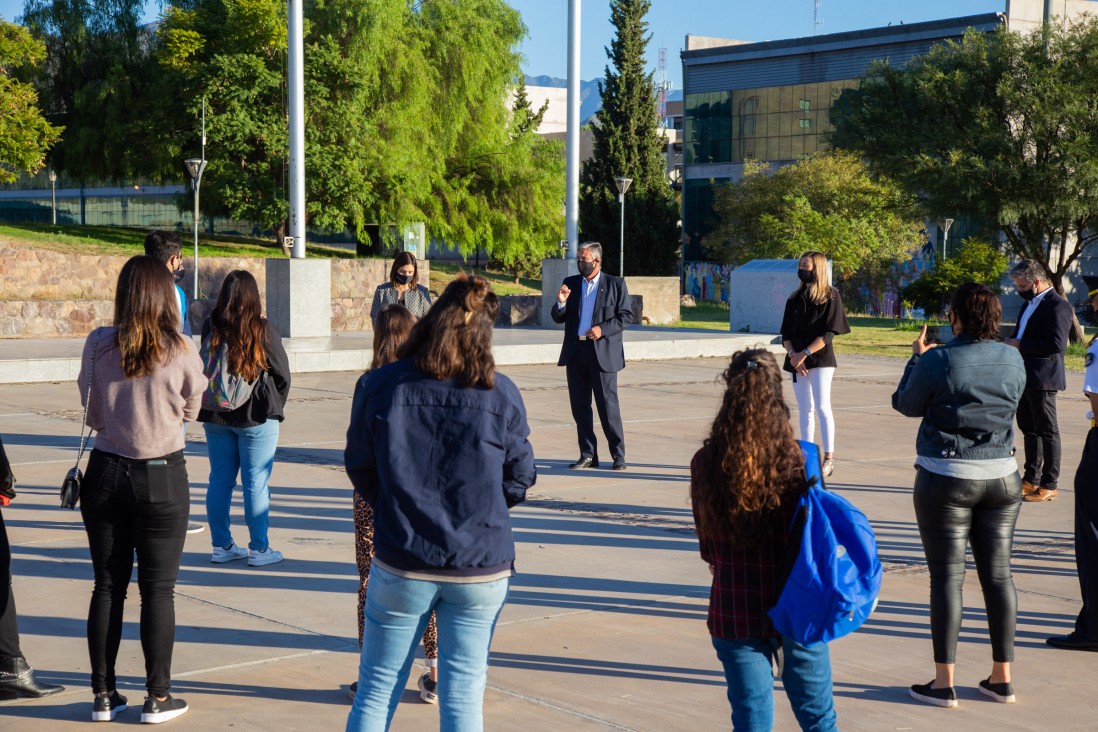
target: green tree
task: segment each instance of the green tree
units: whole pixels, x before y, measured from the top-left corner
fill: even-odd
[[[81,0],[26,0],[22,22],[46,47],[46,58],[36,81],[46,119],[65,128],[61,139],[49,154],[50,166],[74,179],[87,182],[106,181],[125,183],[151,172],[157,158],[161,134],[144,113],[158,83],[155,65],[149,61],[150,33],[141,23],[143,0],[118,0],[106,4]]]
[[[387,233],[410,222],[425,221],[430,235],[469,253],[479,246],[510,265],[545,239],[556,242],[559,223],[550,227],[560,196],[551,178],[558,165],[546,155],[548,148],[526,132],[513,134],[505,101],[519,69],[516,47],[526,31],[518,13],[499,0],[318,0],[308,7],[305,34],[307,219],[310,225],[339,229],[351,225],[364,240],[366,226],[379,223]],[[205,209],[282,228],[286,217],[287,153],[284,68],[286,43],[284,4],[278,0],[185,0],[166,10],[159,32],[159,60],[168,80],[163,89],[167,107],[176,104],[176,139],[195,141],[188,153],[197,153],[199,98],[208,97],[209,165],[203,185]]]
[[[516,284],[521,276],[538,276],[541,260],[556,252],[564,222],[561,202],[565,194],[565,162],[561,143],[544,139],[536,133],[549,106],[547,100],[536,113],[529,103],[524,79],[520,74],[512,108],[508,140],[498,170],[483,179],[487,186],[482,192],[499,214],[499,223],[490,252],[491,264],[514,275]]]
[[[941,44],[899,69],[883,62],[873,65],[857,91],[846,92],[832,110],[832,144],[864,156],[873,170],[890,175],[918,197],[929,214],[936,218],[964,215],[991,221],[1014,255],[1040,261],[1057,292],[1063,294],[1063,275],[1098,236],[1098,104],[1098,23],[1090,17],[1024,36],[1004,30],[990,34],[969,31],[961,41]]]
[[[925,242],[922,222],[913,199],[888,178],[871,176],[865,165],[851,153],[834,152],[818,154],[771,172],[766,163],[748,162],[743,179],[716,189],[714,204],[715,227],[704,243],[708,253],[717,260],[739,264],[758,258],[794,258],[808,250],[820,250],[833,259],[837,277],[882,290],[895,276],[893,264],[908,260]]]
[[[38,96],[32,84],[20,81],[13,77],[13,71],[37,63],[43,58],[45,51],[43,44],[35,40],[25,28],[0,20],[0,100],[4,100],[0,107],[0,183],[13,182],[20,172],[37,172],[45,164],[45,153],[59,138],[61,128],[52,126],[43,118],[38,106]]]
[[[996,292],[1000,291],[999,283],[1007,267],[1007,257],[989,242],[976,238],[969,238],[964,240],[955,256],[945,259],[936,259],[932,267],[917,279],[903,288],[902,297],[925,310],[929,314],[942,314],[948,298],[960,285],[970,281],[984,284]]]
[[[625,198],[625,256],[629,275],[665,275],[673,273],[677,258],[679,213],[675,198],[666,174],[665,137],[660,133],[655,85],[651,74],[645,71],[644,53],[651,36],[644,18],[651,6],[650,0],[611,0],[611,21],[615,28],[615,36],[606,52],[611,62],[599,87],[603,105],[593,128],[593,157],[584,164],[580,181],[579,226],[584,239],[601,241],[605,251],[604,266],[611,274],[619,271],[618,243],[620,234],[620,210],[614,180],[617,176],[634,179]]]

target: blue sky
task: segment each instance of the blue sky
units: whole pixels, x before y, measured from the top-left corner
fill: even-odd
[[[659,47],[667,47],[668,77],[676,90],[681,88],[681,67],[678,56],[687,34],[705,35],[744,40],[760,41],[804,36],[812,34],[814,0],[653,0],[648,19],[652,39],[649,49],[649,66],[656,69]],[[819,33],[828,33],[881,26],[902,21],[908,23],[1005,10],[1005,0],[821,0]],[[521,12],[530,33],[521,50],[527,58],[523,68],[528,74],[564,77],[566,73],[567,17],[568,0],[510,0],[510,4]],[[586,80],[602,76],[607,61],[604,49],[612,38],[608,0],[582,0],[581,76]],[[0,0],[0,17],[12,21],[22,13],[23,0]],[[159,6],[154,0],[145,6],[150,19],[157,15]]]

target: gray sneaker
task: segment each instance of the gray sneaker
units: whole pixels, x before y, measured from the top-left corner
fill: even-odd
[[[283,553],[272,549],[268,546],[265,550],[261,551],[251,550],[248,554],[248,565],[253,567],[264,566],[277,563],[283,561]]]
[[[437,682],[431,679],[430,671],[425,671],[420,677],[418,681],[418,687],[420,691],[420,696],[423,701],[429,704],[435,704],[438,702],[437,689]]]
[[[231,543],[228,547],[224,548],[215,546],[212,551],[211,563],[225,563],[231,561],[248,558],[249,556],[249,550]]]

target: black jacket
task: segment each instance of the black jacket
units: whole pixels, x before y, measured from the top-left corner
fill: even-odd
[[[806,369],[821,367],[837,367],[837,362],[832,345],[833,336],[851,333],[839,292],[832,287],[829,300],[822,304],[815,304],[808,299],[806,289],[802,286],[786,301],[780,333],[783,341],[791,341],[794,351],[802,351],[817,338],[824,337],[825,346],[808,357],[805,362]],[[784,360],[783,369],[792,372],[788,354]]]
[[[1061,391],[1066,389],[1066,381],[1064,361],[1073,314],[1072,306],[1054,290],[1044,295],[1029,319],[1018,347],[1024,362],[1026,373],[1026,390]],[[1019,312],[1018,323],[1031,304],[1026,301]],[[1017,338],[1018,328],[1016,324],[1011,337]]]
[[[603,336],[594,342],[594,349],[602,372],[616,372],[622,370],[625,366],[622,332],[633,320],[631,301],[624,279],[602,271],[596,293],[591,324],[600,326]],[[564,307],[555,302],[550,314],[555,323],[565,323],[565,334],[558,366],[566,366],[571,360],[578,345],[578,329],[582,303],[582,291],[584,280],[580,274],[564,278],[563,284],[571,290]]]
[[[198,416],[198,421],[234,427],[253,427],[264,423],[269,419],[284,421],[284,405],[288,399],[291,378],[287,355],[284,348],[281,335],[271,323],[267,320],[267,335],[266,352],[269,368],[262,384],[258,386],[247,403],[232,412],[215,412],[203,409]],[[208,317],[203,324],[201,333],[203,340],[209,335],[211,326]]]

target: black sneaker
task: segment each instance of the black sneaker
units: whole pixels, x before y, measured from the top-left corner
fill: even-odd
[[[435,704],[438,702],[437,689],[437,682],[431,679],[431,675],[429,671],[425,671],[419,678],[418,685],[420,692],[420,696],[423,701],[429,704]]]
[[[92,721],[113,721],[118,713],[122,712],[128,709],[127,699],[120,695],[116,690],[110,693],[103,692],[96,695],[93,704]]]
[[[979,691],[989,697],[1000,703],[1015,703],[1016,699],[1011,683],[991,683],[988,678],[979,682]]]
[[[942,707],[957,707],[958,704],[955,689],[952,687],[937,689],[932,688],[933,681],[923,685],[912,685],[910,688],[910,695],[915,699],[931,705]]]
[[[153,696],[146,697],[141,717],[141,723],[150,724],[159,724],[185,714],[189,708],[185,701],[168,695],[165,700],[158,700]]]
[[[357,694],[357,681],[356,681],[349,685],[348,692],[348,698],[353,702]]]

